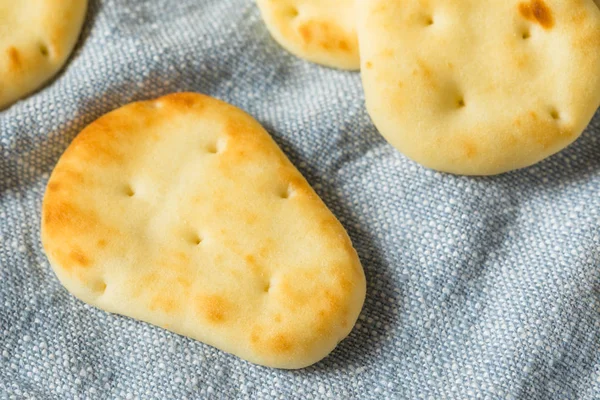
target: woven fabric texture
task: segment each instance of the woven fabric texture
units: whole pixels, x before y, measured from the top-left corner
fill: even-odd
[[[441,174],[423,168],[398,153],[377,133],[366,112],[359,74],[328,69],[299,60],[283,50],[270,37],[252,0],[92,0],[79,44],[63,72],[39,92],[0,113],[0,399],[214,399],[316,399],[327,398],[352,399],[600,399],[600,113],[578,142],[563,152],[531,168],[496,177],[472,178]],[[282,371],[256,366],[203,344],[138,321],[109,314],[79,302],[60,285],[42,252],[39,235],[41,201],[50,172],[72,139],[82,128],[108,111],[132,101],[152,98],[175,91],[196,91],[220,98],[244,109],[260,121],[346,227],[361,258],[369,284],[363,313],[351,335],[324,361],[301,371]]]

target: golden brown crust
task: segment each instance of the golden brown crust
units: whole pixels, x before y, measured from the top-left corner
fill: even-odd
[[[152,101],[129,104],[102,117],[83,130],[64,153],[51,176],[42,209],[42,244],[58,277],[72,293],[92,305],[159,325],[215,346],[256,363],[283,368],[298,368],[314,363],[328,354],[351,330],[364,301],[365,283],[361,265],[344,229],[260,125],[241,110],[211,98],[183,92]]]

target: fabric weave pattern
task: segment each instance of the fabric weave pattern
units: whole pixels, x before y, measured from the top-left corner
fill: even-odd
[[[377,133],[365,110],[359,75],[311,65],[285,52],[270,37],[252,0],[92,0],[79,45],[62,73],[38,93],[0,113],[0,398],[73,399],[327,398],[394,399],[600,399],[600,112],[579,141],[563,152],[531,168],[485,179],[453,176],[424,169],[398,153]],[[365,268],[368,286],[365,307],[353,332],[326,360],[301,371],[282,371],[256,366],[205,345],[153,326],[91,308],[71,296],[58,282],[43,253],[39,239],[40,206],[49,174],[67,145],[82,128],[106,112],[132,101],[152,98],[175,91],[197,91],[228,101],[257,117],[348,230]]]

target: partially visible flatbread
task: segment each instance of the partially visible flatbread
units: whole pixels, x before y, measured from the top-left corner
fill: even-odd
[[[103,116],[83,130],[61,157],[49,181],[42,209],[42,243],[53,268],[63,285],[78,298],[101,309],[139,319],[201,341],[258,364],[281,368],[301,368],[321,360],[350,332],[357,319],[365,297],[365,279],[361,264],[345,230],[257,121],[239,109],[209,97],[191,93],[170,95],[153,101],[133,103]]]
[[[350,70],[358,70],[360,66],[354,7],[354,0],[257,0],[258,4],[267,27],[274,39],[290,52],[309,61],[331,67]]]
[[[356,4],[364,86],[368,111],[382,135],[408,157],[430,168],[458,174],[477,175],[497,174],[531,165],[557,152],[577,139],[590,121],[600,103],[600,11],[593,0],[466,0],[459,2],[444,0],[405,0],[400,2],[383,0],[358,0]]]
[[[88,0],[0,0],[0,110],[39,88],[61,69],[76,43],[84,20]]]

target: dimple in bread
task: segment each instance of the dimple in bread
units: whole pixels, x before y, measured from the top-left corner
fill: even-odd
[[[0,0],[0,110],[42,86],[62,68],[77,41],[85,16],[87,0]]]
[[[361,264],[345,230],[258,122],[241,110],[210,97],[182,92],[150,101],[129,104],[98,119],[82,131],[63,154],[49,180],[42,209],[42,242],[49,261],[62,284],[76,297],[99,308],[145,321],[206,343],[260,365],[282,368],[301,368],[321,360],[350,332],[361,310],[365,295],[365,279]]]
[[[356,4],[363,79],[367,109],[379,131],[390,143],[410,158],[432,169],[465,175],[491,175],[529,166],[561,150],[578,138],[588,124],[600,104],[600,11],[593,0],[464,0],[459,2],[444,0],[390,2],[383,0],[358,0]]]
[[[360,66],[354,7],[354,0],[256,0],[268,30],[276,41],[287,50],[299,57],[312,62],[335,68],[351,70],[358,70]]]

